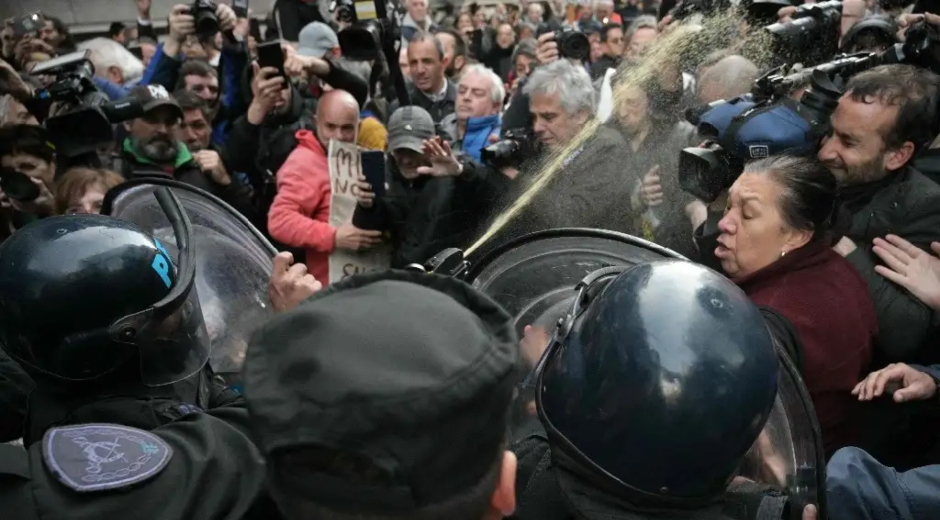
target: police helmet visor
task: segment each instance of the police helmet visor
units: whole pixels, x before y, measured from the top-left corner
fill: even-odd
[[[155,257],[153,267],[161,273],[170,287],[170,294],[147,309],[116,321],[108,330],[113,342],[136,347],[139,356],[141,379],[144,384],[154,386],[171,384],[191,376],[200,370],[209,359],[210,344],[200,309],[198,295],[195,289],[195,255],[191,241],[192,226],[177,197],[167,188],[159,188],[153,192],[164,217],[169,223],[176,246],[175,276],[170,276],[174,266],[166,247],[162,248],[162,254]],[[160,247],[159,240],[154,240]]]
[[[152,231],[166,246],[170,253],[175,253],[173,232],[151,194],[160,186],[168,186],[178,198],[192,223],[193,241],[195,245],[195,288],[198,293],[202,318],[212,346],[209,363],[214,372],[221,375],[231,384],[237,384],[250,336],[257,327],[271,316],[273,311],[269,303],[268,285],[275,249],[244,217],[219,199],[197,188],[170,180],[158,179],[140,179],[126,182],[110,191],[104,207],[113,215]]]
[[[513,316],[517,333],[522,337],[527,324],[539,327],[552,334],[557,321],[570,312],[578,291],[574,288],[586,276],[598,270],[614,266],[627,266],[668,258],[683,259],[678,253],[638,238],[618,232],[595,229],[561,228],[533,233],[508,242],[477,258],[470,258],[471,266],[465,278],[475,288],[490,296]],[[523,385],[513,406],[511,422],[513,438],[521,438],[540,429],[533,404],[534,396],[530,383],[535,382],[540,363],[521,381]],[[547,356],[550,348],[546,348],[543,359]]]

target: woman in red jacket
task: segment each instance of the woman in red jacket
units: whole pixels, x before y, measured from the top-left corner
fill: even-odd
[[[778,156],[749,163],[731,188],[725,214],[719,225],[721,233],[715,253],[724,271],[758,304],[778,312],[792,324],[802,340],[803,375],[813,399],[828,454],[854,442],[851,420],[856,403],[850,392],[868,370],[877,327],[874,308],[865,281],[847,261],[831,249],[832,234],[830,230],[835,215],[837,182],[828,169],[813,160],[787,156]]]

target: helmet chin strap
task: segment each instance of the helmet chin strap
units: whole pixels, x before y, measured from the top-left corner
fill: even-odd
[[[543,351],[541,356],[533,369],[526,377],[520,385],[520,389],[528,389],[534,385],[551,355],[566,339],[574,325],[576,319],[587,307],[591,301],[609,281],[633,266],[611,266],[593,271],[583,278],[574,288],[577,294],[569,312],[559,319],[554,329],[548,345]]]

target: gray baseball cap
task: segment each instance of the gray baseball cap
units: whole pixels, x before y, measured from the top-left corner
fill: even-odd
[[[312,22],[304,27],[299,34],[297,53],[302,56],[315,57],[322,58],[332,49],[339,47],[339,41],[337,35],[327,24],[320,22]]]
[[[422,154],[423,148],[423,141],[432,138],[436,135],[433,119],[427,111],[417,106],[405,106],[397,109],[391,116],[387,125],[388,139],[388,150],[393,151],[397,149],[408,149]]]

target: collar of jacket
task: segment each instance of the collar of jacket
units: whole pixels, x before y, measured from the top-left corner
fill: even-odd
[[[853,213],[865,207],[877,194],[893,184],[902,182],[908,179],[912,168],[906,165],[904,168],[888,175],[884,178],[876,181],[857,185],[845,186],[841,187],[841,194],[842,200],[846,208]]]
[[[472,117],[467,119],[466,128],[467,133],[483,129],[487,129],[500,124],[500,114],[492,114],[492,115],[480,117]]]
[[[453,102],[456,100],[457,92],[457,85],[453,83],[450,79],[445,78],[446,87],[443,100]],[[431,103],[439,102],[442,100],[436,100],[419,89],[414,84],[413,87],[412,97],[415,95],[419,95]]]
[[[789,252],[769,265],[757,271],[733,281],[748,294],[750,289],[754,289],[789,272],[809,267],[825,261],[826,253],[831,251],[829,243],[823,239],[808,243],[800,248]]]
[[[123,145],[123,151],[139,163],[151,165],[162,169],[168,166],[158,164],[138,154],[132,145],[130,138],[126,138]],[[173,164],[173,168],[176,169],[184,165],[193,159],[192,155],[184,143],[177,141],[177,156]]]

